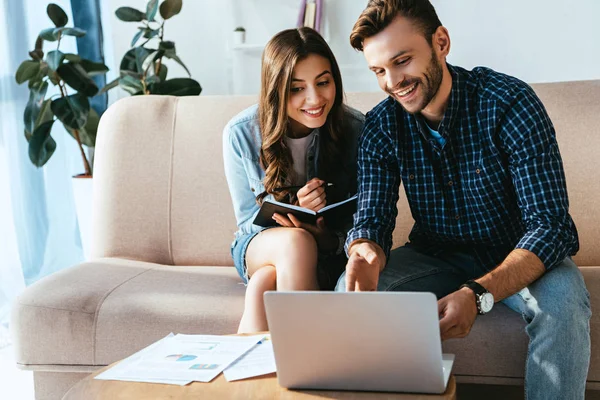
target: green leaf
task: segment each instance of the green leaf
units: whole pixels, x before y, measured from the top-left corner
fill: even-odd
[[[87,96],[79,93],[65,97],[62,97],[52,101],[51,110],[64,125],[73,129],[79,129],[85,126],[90,109],[90,105]]]
[[[82,144],[89,147],[95,147],[96,135],[99,122],[99,116],[93,108],[90,108],[89,114],[86,123],[84,127],[78,130],[79,138]],[[65,128],[76,141],[75,130],[67,126]]]
[[[124,55],[121,61],[120,66],[119,68],[121,72],[126,71],[137,73],[138,73],[137,68],[135,53],[135,48],[128,50]]]
[[[124,55],[120,65],[120,71],[123,72],[127,71],[139,74],[143,74],[142,64],[143,66],[143,60],[152,52],[146,48],[140,47],[135,48],[131,49]]]
[[[54,115],[51,109],[51,104],[52,100],[48,99],[43,101],[40,111],[33,127],[32,131],[34,131],[42,124],[49,121],[54,119]],[[29,142],[33,134],[25,129],[25,135],[28,142]]]
[[[156,59],[158,59],[162,54],[163,53],[159,51],[155,51],[151,53],[143,60],[142,65],[142,69],[144,72],[149,70],[150,74],[153,74],[153,68],[150,68],[151,63],[153,65]]]
[[[82,59],[80,63],[80,64],[88,74],[90,76],[102,75],[109,71],[109,69],[105,64],[101,63],[92,62],[92,61],[86,59]]]
[[[187,73],[189,77],[191,77],[191,73],[182,61],[177,55],[169,56],[166,53],[165,55],[166,57],[174,60],[175,61],[184,68]]]
[[[48,41],[53,42],[58,40],[58,36],[59,35],[54,32],[59,28],[49,28],[42,30],[39,35],[42,39]]]
[[[44,102],[48,87],[48,82],[41,82],[31,88],[30,91],[29,99],[24,111],[24,124],[26,137],[31,136],[35,129],[37,120]]]
[[[66,53],[65,55],[65,59],[68,61],[72,62],[77,63],[81,61],[81,57],[79,55],[71,53]]]
[[[32,163],[38,167],[43,167],[50,158],[56,149],[56,143],[50,134],[53,124],[56,120],[51,120],[42,124],[34,131],[29,143],[29,157]]]
[[[94,81],[90,77],[82,66],[78,63],[68,62],[70,63],[64,63],[57,69],[57,73],[70,87],[83,94],[90,97],[94,96],[99,90]]]
[[[152,85],[151,90],[152,94],[162,95],[185,96],[199,95],[201,93],[202,89],[199,83],[193,79],[185,78],[177,78],[169,80],[163,82]]]
[[[175,43],[171,41],[161,41],[159,44],[159,49],[164,51],[166,55],[167,53],[172,55],[176,54],[175,45]]]
[[[156,30],[150,29],[145,29],[143,32],[144,37],[148,39],[154,38],[160,34],[160,29],[154,29]]]
[[[166,81],[168,70],[167,66],[163,64],[161,64],[161,65],[158,76],[159,76],[162,82]]]
[[[54,118],[54,115],[51,109],[51,104],[52,100],[50,99],[46,99],[42,104],[42,106],[37,119],[34,126],[34,130],[42,124]]]
[[[55,25],[57,27],[64,27],[68,23],[68,19],[67,15],[61,7],[54,3],[50,3],[47,7],[47,14]]]
[[[146,14],[148,21],[154,21],[154,19],[158,11],[158,0],[149,0],[147,4],[146,13]]]
[[[47,71],[46,75],[54,86],[58,85],[60,81],[60,77],[56,71],[53,71],[48,68],[47,67]]]
[[[56,28],[55,31],[57,31],[56,35],[61,34],[59,35],[65,36],[69,36],[82,37],[86,35],[86,31],[82,29],[74,27],[72,28]]]
[[[28,89],[30,90],[40,85],[43,81],[43,79],[41,78],[36,77],[32,79],[30,79],[28,85]]]
[[[141,73],[143,73],[144,72],[143,65],[145,59],[151,54],[150,50],[147,49],[142,47],[138,47],[134,49],[135,58],[137,71]]]
[[[174,16],[175,15],[179,14],[182,8],[182,0],[165,0],[160,6],[160,13],[163,19],[166,20]]]
[[[47,56],[47,63],[50,69],[54,71],[56,71],[58,68],[62,63],[65,57],[65,54],[58,50],[53,50],[55,51],[50,51]]]
[[[15,75],[16,81],[19,84],[21,84],[36,76],[40,70],[40,61],[26,60],[21,63]]]
[[[161,81],[159,77],[157,75],[153,75],[146,78],[146,83],[147,85],[151,85],[159,83]]]
[[[119,82],[120,78],[117,78],[104,86],[97,94],[96,96],[100,95],[119,85]]]
[[[127,22],[138,22],[143,21],[146,17],[145,13],[134,8],[130,7],[119,7],[115,12],[115,16],[122,21]]]
[[[121,70],[120,73],[120,77],[130,76],[137,79],[142,79],[143,75],[139,73],[131,71]]]
[[[124,90],[133,95],[143,94],[144,88],[143,84],[142,84],[141,80],[135,78],[130,76],[125,76],[119,79],[119,86]]]
[[[134,36],[131,42],[130,47],[134,47],[137,42],[140,38],[144,32],[144,30],[139,30]]]

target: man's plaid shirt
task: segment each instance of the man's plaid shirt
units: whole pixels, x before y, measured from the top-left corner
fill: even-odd
[[[568,256],[575,254],[579,248],[577,231],[568,211],[568,199],[562,161],[556,141],[554,128],[543,105],[530,87],[518,79],[481,67],[470,71],[448,65],[452,76],[452,87],[449,102],[438,131],[446,141],[442,148],[430,135],[421,116],[409,114],[390,96],[367,114],[364,129],[359,141],[358,164],[358,210],[354,218],[354,227],[348,234],[346,246],[360,238],[370,239],[380,245],[389,259],[397,211],[399,184],[403,183],[415,224],[409,237],[412,242],[467,249],[472,252],[481,266],[489,270],[500,264],[513,249],[526,249],[537,255],[548,270]]]

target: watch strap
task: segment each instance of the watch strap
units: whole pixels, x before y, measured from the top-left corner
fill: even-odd
[[[475,294],[476,296],[480,296],[489,291],[480,284],[478,283],[474,280],[469,280],[459,288],[467,287],[471,289]]]
[[[484,315],[491,310],[484,311],[481,304],[483,296],[490,293],[485,287],[478,283],[473,280],[470,280],[461,286],[460,288],[467,287],[473,291],[475,295],[476,305],[479,315]]]

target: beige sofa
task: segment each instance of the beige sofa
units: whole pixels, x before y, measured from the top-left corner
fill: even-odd
[[[232,264],[229,247],[236,226],[223,169],[222,150],[222,130],[227,121],[239,111],[256,101],[256,97],[206,96],[181,98],[150,96],[123,99],[112,106],[103,116],[98,135],[94,184],[93,260],[54,274],[29,287],[15,302],[11,324],[19,367],[34,371],[36,399],[60,399],[70,386],[90,372],[127,356],[171,332],[215,334],[235,333],[242,312],[244,289]],[[595,309],[600,309],[600,211],[596,206],[600,191],[600,172],[594,159],[600,146],[600,81],[533,85],[554,120],[566,170],[572,213],[580,234],[581,250],[575,259],[583,271]],[[527,343],[523,320],[519,315],[499,304],[490,315],[479,318],[468,339],[444,342],[445,351],[456,353],[455,373],[459,382],[502,384],[522,384]],[[401,195],[395,239],[396,246],[404,242],[412,222],[405,198]],[[381,93],[360,93],[347,95],[348,104],[366,112],[385,96]],[[600,389],[600,348],[593,345],[591,365],[588,381],[590,388]],[[599,341],[600,317],[594,314],[591,325],[593,344]]]

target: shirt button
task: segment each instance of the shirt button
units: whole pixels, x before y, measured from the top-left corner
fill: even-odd
[[[453,181],[449,181],[448,184],[450,186],[454,185],[453,184]]]
[[[479,168],[475,170],[476,174],[480,174],[481,170]]]
[[[251,191],[254,192],[255,192],[255,188],[251,188]]]
[[[414,179],[414,175],[412,174],[410,174],[409,177],[409,179],[413,180]]]
[[[456,215],[455,218],[457,220],[461,219],[460,218],[460,215]]]

